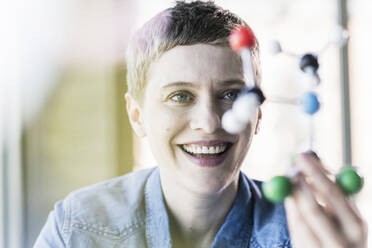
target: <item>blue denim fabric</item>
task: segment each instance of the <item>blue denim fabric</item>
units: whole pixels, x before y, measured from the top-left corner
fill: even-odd
[[[167,211],[164,203],[158,167],[136,172],[73,192],[64,200],[56,204],[34,246],[38,248],[54,247],[137,247],[163,248],[172,247]],[[238,194],[230,211],[224,223],[219,230],[211,247],[215,248],[230,247],[234,248],[253,247],[287,248],[291,247],[284,208],[282,204],[271,204],[262,197],[260,190],[260,182],[249,179],[242,173],[240,173]]]

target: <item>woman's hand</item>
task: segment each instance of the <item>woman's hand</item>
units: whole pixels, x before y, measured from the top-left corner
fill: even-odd
[[[295,178],[294,194],[285,200],[285,204],[288,222],[292,243],[295,248],[313,247],[325,247],[330,248],[337,247],[344,247],[363,248],[367,247],[367,228],[366,224],[359,214],[356,208],[343,193],[337,184],[330,180],[320,160],[314,155],[309,153],[305,153],[299,155],[296,159],[296,165],[301,172]]]

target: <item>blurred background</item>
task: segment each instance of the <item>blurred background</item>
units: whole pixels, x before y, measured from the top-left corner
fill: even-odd
[[[55,202],[66,197],[72,190],[135,170],[156,165],[145,140],[139,140],[133,135],[126,116],[124,96],[126,88],[124,55],[128,38],[132,32],[159,11],[171,6],[174,1],[164,0],[151,1],[139,0],[93,0],[35,1],[13,0],[0,3],[0,184],[0,247],[32,247]],[[216,1],[217,4],[236,13],[245,19],[255,32],[262,50],[263,90],[268,97],[297,97],[308,88],[298,69],[298,58],[284,55],[271,55],[268,51],[269,40],[280,40],[284,50],[299,54],[320,50],[326,44],[329,35],[338,24],[338,1],[334,0],[224,0]],[[351,0],[347,2],[350,39],[348,46],[350,82],[350,109],[352,149],[352,163],[360,168],[366,177],[364,190],[354,198],[367,222],[372,223],[371,201],[372,189],[369,177],[372,171],[370,154],[372,133],[371,96],[372,88],[370,71],[372,51],[372,32],[368,31],[372,22],[372,2],[367,0]],[[309,129],[308,120],[296,106],[268,103],[263,104],[263,118],[260,132],[255,138],[242,168],[252,178],[267,180],[272,176],[285,173],[290,165],[290,155],[307,149],[309,140]],[[343,164],[341,91],[340,50],[336,47],[330,47],[320,57],[320,76],[323,83],[316,89],[323,104],[314,121],[315,134],[313,147],[331,171],[337,172]]]

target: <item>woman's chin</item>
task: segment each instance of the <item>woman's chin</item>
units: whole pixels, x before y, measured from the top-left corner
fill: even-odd
[[[195,176],[184,182],[189,191],[193,192],[200,195],[212,195],[219,194],[225,190],[227,188],[232,185],[233,180],[231,180],[231,177],[226,178],[226,180],[217,180],[216,178],[212,177],[205,178],[200,176]],[[213,178],[212,180],[210,179]]]

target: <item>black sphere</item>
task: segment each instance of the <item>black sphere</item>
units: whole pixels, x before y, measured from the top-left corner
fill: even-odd
[[[258,86],[255,86],[250,88],[246,88],[240,93],[243,94],[256,94],[256,96],[257,96],[260,103],[261,105],[265,100],[266,99],[262,91]]]
[[[319,67],[318,59],[316,55],[312,54],[309,53],[302,56],[300,62],[300,69],[305,72],[307,68],[311,68],[311,69],[314,73],[317,72],[317,71]]]

